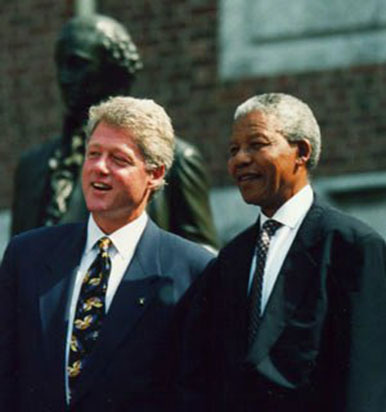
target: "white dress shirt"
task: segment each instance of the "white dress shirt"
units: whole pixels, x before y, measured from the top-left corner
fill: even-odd
[[[264,272],[261,305],[261,314],[265,309],[284,261],[298,231],[306,215],[312,204],[314,196],[310,185],[307,185],[278,209],[274,215],[270,218],[261,213],[260,216],[260,228],[269,219],[276,220],[282,224],[272,237],[267,256]],[[252,281],[256,267],[256,252],[252,260],[248,288],[248,293],[250,292]]]
[[[108,283],[105,300],[106,313],[109,310],[112,300],[125,273],[127,268],[131,261],[140,238],[145,228],[148,218],[144,211],[138,218],[109,235],[108,236],[112,242],[109,252],[111,260],[111,270]],[[87,239],[81,260],[76,275],[69,308],[68,321],[68,327],[65,358],[66,392],[67,401],[69,404],[70,398],[68,380],[67,367],[69,356],[69,350],[76,307],[83,279],[90,266],[98,254],[98,249],[96,244],[99,239],[106,236],[97,225],[90,214],[87,229]]]

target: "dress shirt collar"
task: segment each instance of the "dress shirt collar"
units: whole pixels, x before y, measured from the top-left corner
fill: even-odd
[[[149,219],[145,211],[138,218],[117,230],[109,235],[108,236],[111,240],[116,252],[123,257],[131,255],[137,244]],[[106,235],[97,225],[91,214],[90,213],[87,229],[87,239],[85,251],[86,254],[90,252],[94,247],[97,241],[102,237]]]
[[[269,218],[281,223],[283,226],[287,226],[292,229],[296,227],[299,222],[305,216],[312,204],[314,196],[311,186],[308,184],[281,206],[271,218],[268,217],[261,212],[260,215],[260,228]]]

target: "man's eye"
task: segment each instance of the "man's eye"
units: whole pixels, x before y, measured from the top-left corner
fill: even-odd
[[[234,146],[231,146],[229,149],[229,154],[231,157],[236,155],[238,151],[238,147]]]
[[[257,150],[262,147],[262,144],[258,142],[253,142],[249,145],[250,147],[251,148],[255,150]]]
[[[116,164],[120,165],[124,166],[122,165],[127,165],[129,163],[127,159],[117,156],[113,156],[113,159]]]
[[[265,146],[266,144],[264,142],[256,141],[255,142],[251,142],[249,146],[251,148],[249,149],[255,150],[259,150]]]
[[[87,158],[95,158],[99,156],[99,152],[97,151],[91,150],[93,151],[88,151],[87,154]]]

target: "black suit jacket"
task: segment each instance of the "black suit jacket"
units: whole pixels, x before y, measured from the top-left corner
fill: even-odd
[[[175,156],[173,164],[166,178],[167,184],[165,188],[156,194],[148,207],[149,216],[162,228],[192,241],[216,248],[218,247],[218,240],[212,217],[211,207],[209,201],[209,183],[205,165],[202,156],[194,146],[180,139],[176,139]],[[47,204],[47,196],[49,173],[48,162],[61,141],[57,139],[38,146],[22,156],[15,174],[12,213],[11,233],[15,234],[41,226],[41,221],[42,212]],[[68,209],[59,223],[68,223],[84,221],[88,215],[79,179],[76,183],[68,205]]]
[[[202,247],[159,229],[155,224],[149,221],[141,238],[131,262],[117,291],[103,325],[102,331],[90,359],[90,367],[81,375],[79,387],[72,404],[75,411],[112,411],[173,411],[175,407],[173,391],[178,350],[177,334],[184,314],[179,302],[194,278],[200,274],[212,256]],[[74,278],[83,250],[86,238],[86,226],[82,224],[69,224],[55,227],[33,230],[14,237],[7,249],[0,270],[0,410],[14,412],[57,412],[65,410],[65,348],[68,310]]]
[[[267,306],[257,335],[251,348],[247,349],[247,288],[251,263],[257,236],[257,224],[246,230],[221,251],[216,262],[199,281],[186,330],[185,363],[183,368],[184,392],[187,411],[209,404],[213,411],[314,412],[385,412],[386,405],[386,253],[384,240],[371,229],[360,222],[316,201],[305,218],[283,264]]]

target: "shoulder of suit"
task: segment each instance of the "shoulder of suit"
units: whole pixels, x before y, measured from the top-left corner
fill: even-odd
[[[229,254],[233,254],[240,249],[245,251],[247,247],[255,244],[257,235],[257,228],[256,223],[247,228],[243,231],[238,234],[223,247],[220,252],[220,256]]]
[[[166,249],[171,250],[176,257],[183,256],[189,256],[202,259],[209,260],[215,257],[214,253],[211,252],[202,245],[199,244],[184,238],[178,235],[164,230],[155,225],[159,231],[160,235],[160,241],[161,249]]]
[[[314,217],[315,214],[319,224],[318,227],[323,235],[338,235],[350,241],[354,241],[372,238],[384,242],[384,239],[374,229],[364,222],[357,218],[345,212],[335,208],[321,201],[315,201],[305,218]]]
[[[50,242],[54,242],[60,239],[67,237],[70,239],[74,236],[78,236],[86,227],[86,223],[71,223],[49,227],[42,227],[22,232],[14,236],[11,240],[12,243],[20,245],[31,244],[35,244],[37,248],[40,245],[54,245]]]

